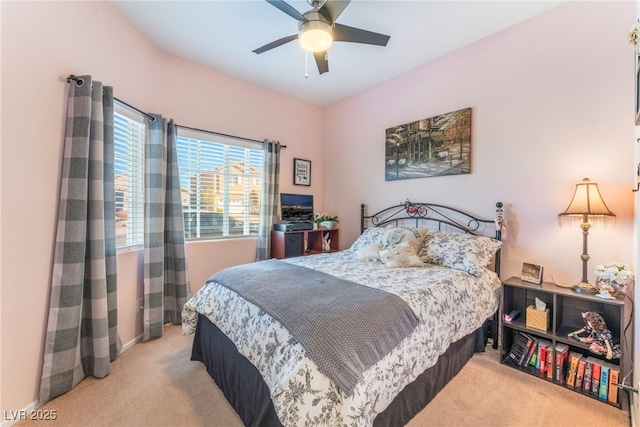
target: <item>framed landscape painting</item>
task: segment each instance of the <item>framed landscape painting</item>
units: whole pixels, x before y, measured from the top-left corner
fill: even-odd
[[[386,129],[385,136],[385,180],[387,181],[461,174],[470,174],[471,144],[471,108],[466,108]]]

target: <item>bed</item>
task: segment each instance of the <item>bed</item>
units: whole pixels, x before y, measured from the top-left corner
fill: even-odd
[[[245,424],[251,426],[373,426],[404,425],[432,399],[460,370],[475,352],[483,351],[489,334],[497,342],[492,325],[498,306],[501,226],[497,219],[480,219],[459,210],[436,204],[406,202],[367,216],[365,206],[361,206],[361,234],[351,247],[343,251],[249,264],[218,272],[188,301],[183,310],[183,333],[195,333],[191,360],[201,361]],[[369,344],[363,356],[350,348],[344,351],[349,356],[336,362],[337,356],[321,354],[322,349],[342,348],[342,337],[361,337]],[[349,300],[349,313],[363,318],[335,324],[342,302],[361,290],[352,298],[375,301],[376,307],[353,310]],[[291,287],[290,301],[271,302],[271,294],[255,295],[251,293],[263,280],[272,294],[290,294],[275,286]],[[327,286],[312,298],[298,293],[317,283]],[[282,269],[277,285],[262,272]],[[365,336],[357,327],[369,326],[382,336]],[[349,365],[348,374],[331,370],[337,363]],[[322,306],[316,301],[331,297],[335,293],[340,301],[333,300]],[[397,304],[399,308],[386,318],[382,312]],[[289,318],[309,318],[311,326],[295,321]],[[283,305],[295,311],[283,313],[276,311]],[[406,322],[394,330],[397,317]],[[497,211],[502,219],[502,203],[497,203]],[[359,361],[352,369],[352,357]],[[297,277],[293,282],[282,277]],[[415,320],[407,327],[408,317]],[[326,341],[317,344],[321,335]],[[308,271],[309,279],[302,278]]]

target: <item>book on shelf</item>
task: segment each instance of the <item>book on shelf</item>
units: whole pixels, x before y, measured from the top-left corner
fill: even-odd
[[[590,389],[591,394],[597,396],[599,393],[601,366],[602,361],[594,357],[590,357],[587,359],[591,359],[592,366],[591,373],[591,391]]]
[[[590,392],[591,390],[591,382],[592,366],[592,362],[591,362],[588,357],[585,363],[585,367],[583,381],[583,385],[582,390],[585,392]]]
[[[521,365],[521,366],[525,367],[529,366],[530,363],[537,349],[537,340],[535,337],[531,337],[532,339],[532,343],[530,347],[529,351],[527,355],[524,359]]]
[[[555,348],[556,358],[555,362],[556,372],[556,381],[561,384],[566,384],[566,364],[568,359],[569,353],[569,348],[567,344],[561,343],[557,343]]]
[[[527,342],[527,337],[522,333],[519,332],[515,334],[513,343],[509,352],[507,356],[508,361],[513,364],[518,365],[522,359],[524,351],[525,346]]]
[[[536,350],[536,361],[535,370],[538,371],[541,363],[545,363],[545,362],[542,357],[546,357],[546,344],[541,341],[543,340],[539,340],[538,342],[538,346]]]
[[[575,385],[579,361],[583,355],[576,352],[570,352],[569,357],[570,361],[569,362],[569,366],[567,378],[567,383],[566,381],[567,386],[573,388]]]
[[[547,349],[552,345],[551,341],[544,339],[540,339],[538,342],[538,353],[536,365],[537,370],[540,375],[544,375],[546,369],[546,365]]]
[[[577,370],[575,382],[575,389],[581,390],[582,388],[584,372],[585,372],[586,357],[582,356],[581,355],[580,361],[579,359]]]
[[[534,368],[538,367],[537,366],[538,346],[536,341],[536,345],[534,349],[530,353],[529,363],[528,364]]]
[[[609,376],[608,397],[608,401],[614,404],[618,404],[618,397],[619,391],[618,387],[620,368],[619,366],[609,362]]]
[[[606,401],[608,396],[607,397],[609,382],[609,376],[610,368],[608,363],[602,362],[601,366],[600,381],[599,392],[598,394],[599,398]]]
[[[531,347],[535,341],[533,337],[527,334],[520,332],[522,334],[526,337],[526,343],[523,351],[518,363],[519,366],[522,366],[525,360],[529,354]]]
[[[554,365],[553,360],[554,360],[553,356],[553,350],[552,346],[547,347],[546,366],[546,373],[547,379],[553,380]]]

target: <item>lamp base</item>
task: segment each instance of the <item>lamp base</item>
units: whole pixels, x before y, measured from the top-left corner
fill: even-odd
[[[596,288],[593,285],[586,282],[580,282],[572,286],[572,290],[575,292],[581,293],[585,293],[596,294],[597,292]]]

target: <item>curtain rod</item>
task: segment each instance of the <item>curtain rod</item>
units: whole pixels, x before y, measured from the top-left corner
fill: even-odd
[[[174,125],[177,127],[182,127],[180,128],[196,131],[207,133],[249,141],[261,143],[265,143],[263,141],[231,135],[207,130],[198,129],[196,128],[178,125]],[[139,113],[144,115],[152,121],[156,121],[154,116],[139,109],[119,99],[114,97],[115,100]],[[83,79],[72,74],[67,77],[67,82],[76,81],[78,85],[83,85]],[[281,148],[286,148],[286,145],[281,145]]]
[[[155,116],[154,116],[139,109],[115,97],[114,96],[114,100],[115,100],[129,108],[147,117],[152,123],[156,120]]]
[[[155,117],[154,116],[131,105],[115,97],[114,96],[114,100],[115,100],[129,108],[145,116],[151,121],[155,121]],[[77,84],[82,85],[83,83],[83,79],[74,75],[69,75],[68,79],[67,77],[67,81],[69,84],[72,80],[77,82]]]
[[[237,136],[213,131],[206,130],[190,127],[175,124],[177,125],[174,126],[181,128],[189,130],[207,133],[222,136],[245,140],[248,141],[260,143],[264,143],[264,141]],[[281,145],[282,150],[283,149],[287,147],[286,145]]]

